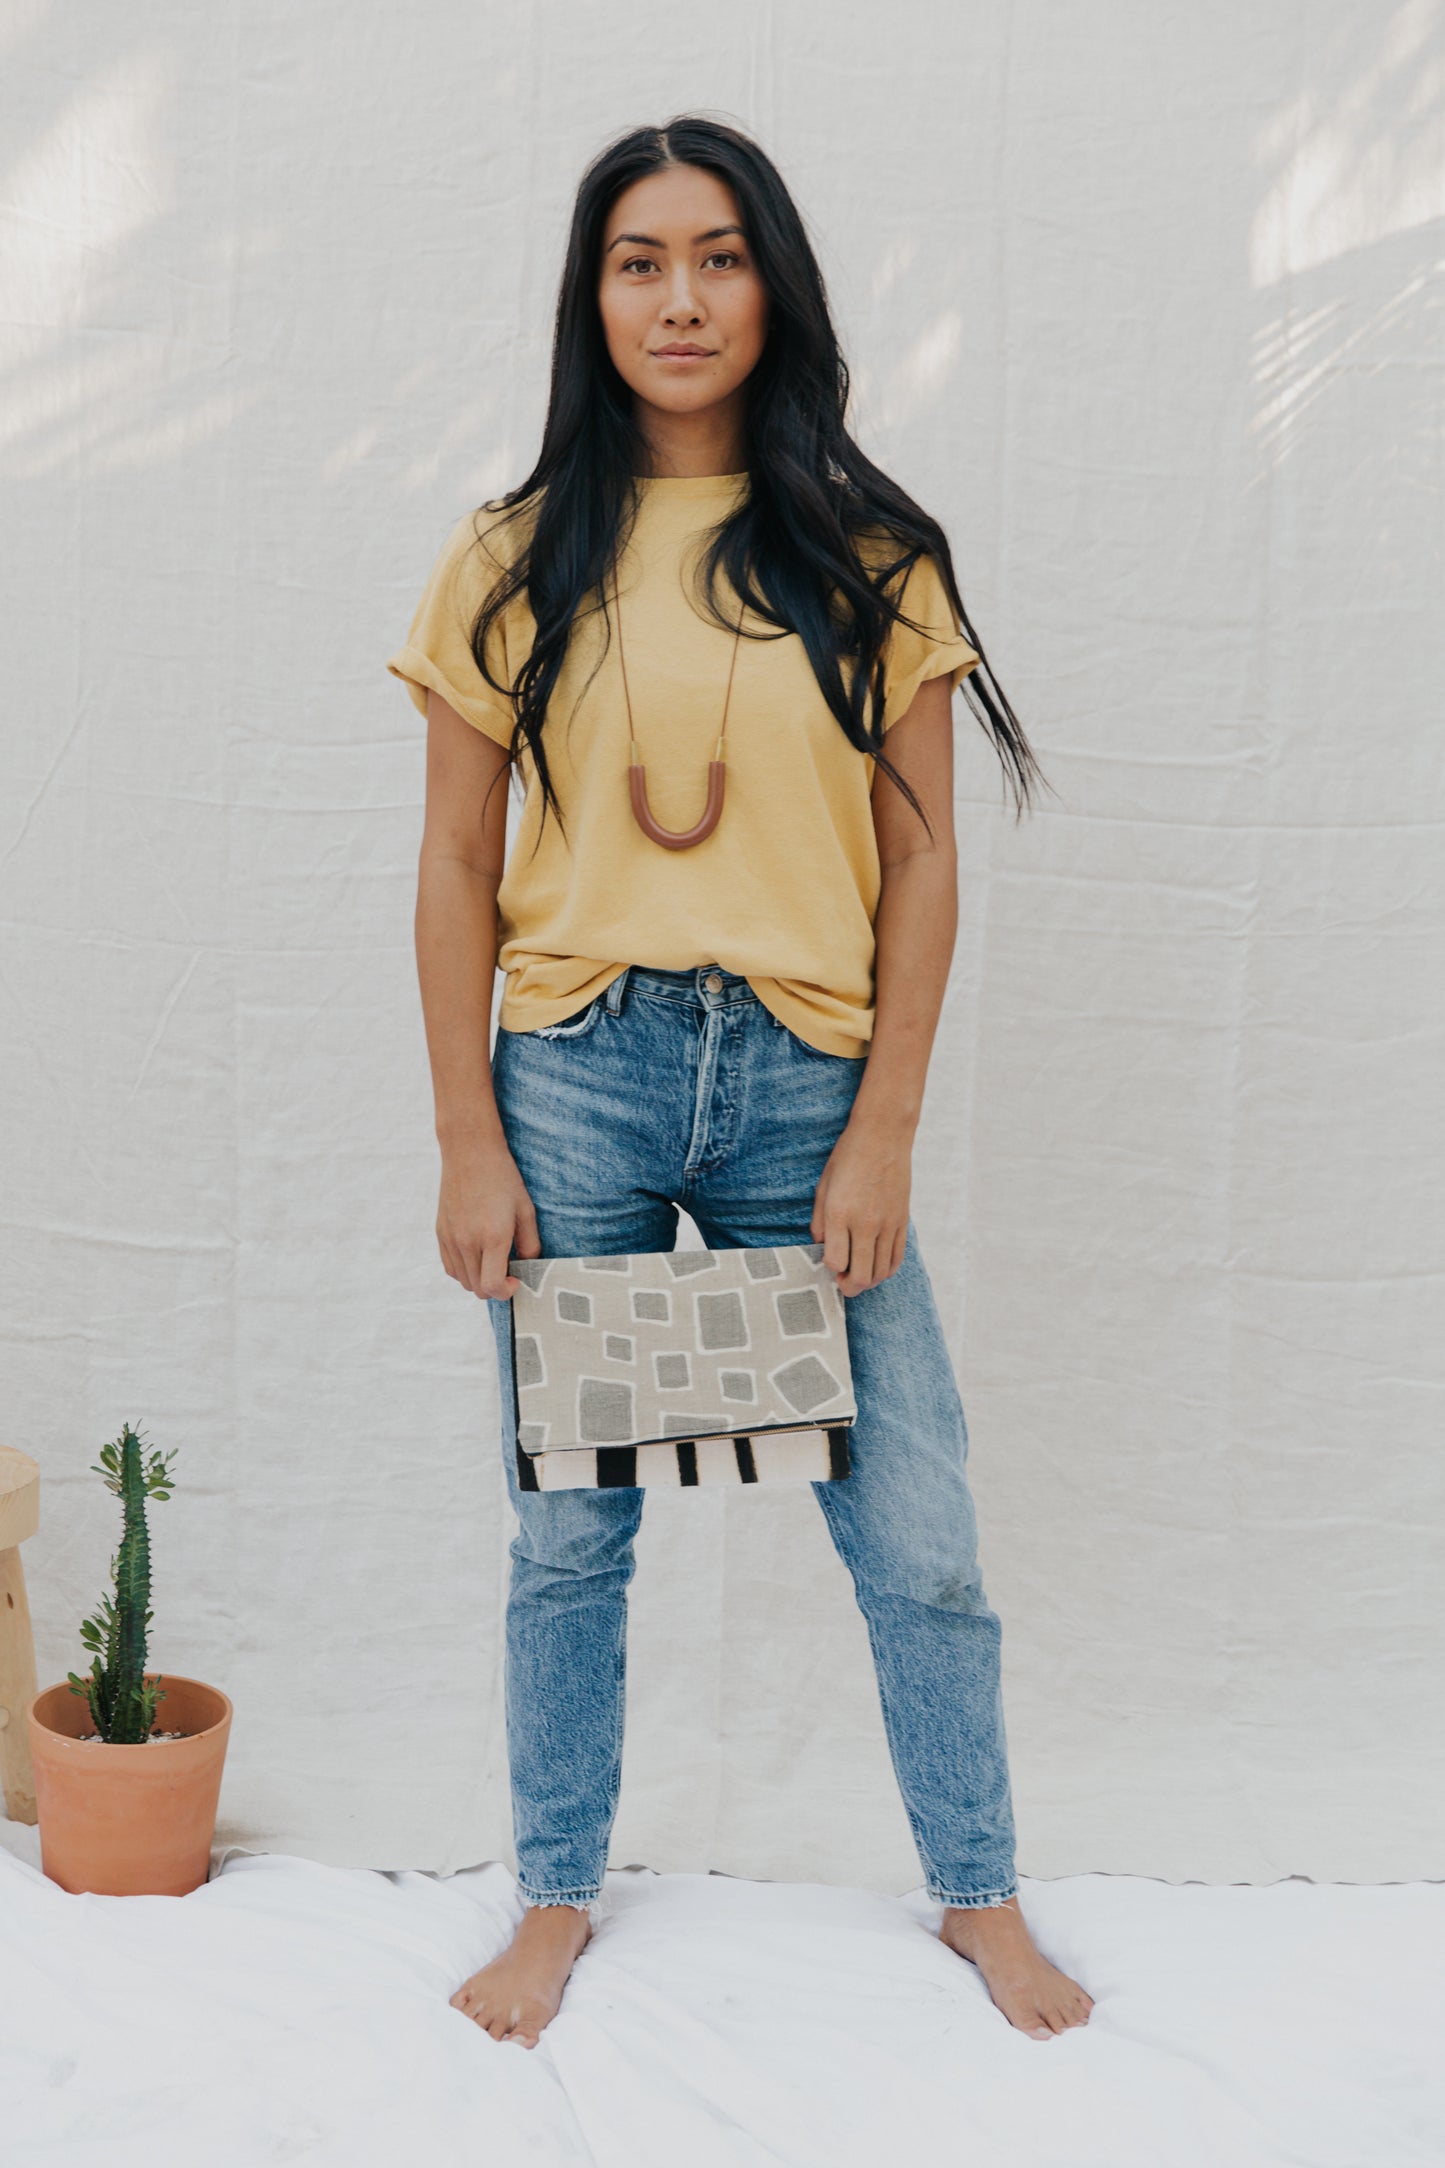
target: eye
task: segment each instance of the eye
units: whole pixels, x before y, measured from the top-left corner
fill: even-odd
[[[744,260],[740,252],[722,249],[710,252],[703,264],[712,264],[720,261],[729,266],[740,264]],[[626,272],[656,268],[655,259],[639,255],[624,259],[619,268]]]

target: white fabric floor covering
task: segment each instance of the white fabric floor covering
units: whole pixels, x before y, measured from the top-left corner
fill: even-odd
[[[496,1862],[450,1876],[337,1868],[297,1857],[221,1851],[209,1884],[184,1899],[67,1896],[40,1874],[35,1832],[0,1822],[0,2119],[5,2167],[251,2168],[282,2161],[349,2168],[762,2168],[933,2168],[1401,2168],[1445,2159],[1445,2063],[1439,2053],[1445,1884],[1182,1886],[1109,1874],[1020,1883],[1035,1939],[1096,1998],[1089,2024],[1038,2043],[1007,2025],[974,1969],[937,1941],[938,1910],[923,1896],[632,1869],[608,1874],[608,1917],[575,1968],[561,2010],[534,2051],[493,2041],[447,2002],[458,1983],[507,1942],[520,1910],[510,1870]]]

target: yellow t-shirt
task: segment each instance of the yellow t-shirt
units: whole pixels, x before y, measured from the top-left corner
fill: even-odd
[[[598,614],[579,615],[545,723],[549,768],[569,826],[566,844],[551,810],[534,855],[542,802],[529,752],[518,761],[527,794],[498,894],[499,962],[507,977],[498,1025],[520,1032],[576,1014],[631,963],[676,970],[714,962],[743,977],[781,1022],[822,1052],[855,1056],[867,1053],[874,1023],[874,929],[881,877],[869,795],[876,762],[849,742],[820,692],[801,639],[753,622],[773,638],[739,641],[725,734],[726,792],[719,824],[700,844],[678,851],[658,845],[635,824],[628,791],[629,727],[615,628],[600,669],[604,630]],[[623,643],[636,732],[652,812],[665,827],[683,830],[700,817],[723,709],[734,635],[700,615],[688,589],[706,531],[729,511],[749,483],[746,475],[642,478],[638,517],[619,569]],[[404,643],[385,663],[425,715],[428,687],[502,746],[511,742],[513,707],[477,671],[468,635],[500,562],[475,541],[492,514],[458,520],[433,567]],[[958,630],[935,559],[925,554],[912,567],[900,600],[926,634],[894,625],[887,657],[885,727],[903,715],[924,679],[947,674],[952,688],[980,659]],[[530,651],[535,624],[520,595],[502,616],[506,662],[491,667],[510,684]],[[719,575],[719,598],[732,601],[726,575]]]

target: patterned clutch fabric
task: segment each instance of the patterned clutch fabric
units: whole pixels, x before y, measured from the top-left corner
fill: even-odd
[[[843,1297],[822,1259],[822,1243],[803,1245],[509,1260],[508,1270],[521,1283],[510,1302],[518,1481],[524,1489],[840,1480],[850,1473],[848,1431],[856,1416]]]

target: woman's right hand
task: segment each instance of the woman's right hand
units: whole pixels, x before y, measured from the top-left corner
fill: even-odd
[[[510,1150],[504,1143],[457,1146],[444,1152],[436,1231],[446,1273],[480,1298],[509,1299],[521,1283],[507,1271],[508,1256],[533,1257],[542,1254],[534,1206]]]

